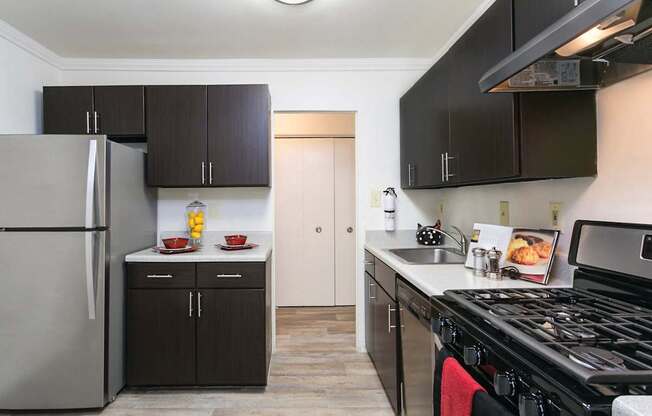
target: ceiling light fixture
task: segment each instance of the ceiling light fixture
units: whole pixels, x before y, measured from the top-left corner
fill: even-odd
[[[313,0],[275,0],[278,2],[287,5],[300,5],[308,3],[312,1]]]

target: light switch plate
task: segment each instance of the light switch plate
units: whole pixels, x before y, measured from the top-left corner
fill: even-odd
[[[557,230],[561,229],[561,218],[562,202],[550,202],[550,224],[552,228]]]
[[[499,221],[500,225],[506,226],[510,225],[510,214],[509,201],[500,201],[499,206]]]
[[[377,189],[373,189],[371,190],[370,199],[370,207],[373,208],[380,208],[381,204],[381,191]]]

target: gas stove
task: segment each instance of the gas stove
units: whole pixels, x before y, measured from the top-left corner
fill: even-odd
[[[448,349],[454,351],[486,386],[520,416],[579,415],[610,415],[611,400],[622,394],[652,394],[652,226],[588,221],[578,221],[574,228],[568,263],[576,266],[573,288],[561,289],[546,288],[528,289],[458,290],[445,292],[444,298],[433,299],[433,308],[439,311],[439,320],[433,326]]]

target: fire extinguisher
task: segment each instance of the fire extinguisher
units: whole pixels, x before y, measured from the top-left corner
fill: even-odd
[[[396,201],[397,196],[394,188],[389,187],[383,191],[383,201],[384,217],[385,231],[395,231]]]

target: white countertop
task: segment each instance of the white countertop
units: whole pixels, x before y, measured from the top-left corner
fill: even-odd
[[[216,247],[215,244],[220,243],[224,243],[224,235],[236,234],[232,232],[205,232],[203,239],[203,245],[199,250],[191,253],[187,253],[166,255],[155,252],[150,248],[130,254],[125,257],[125,261],[137,263],[142,262],[263,262],[267,260],[271,254],[273,242],[272,232],[244,232],[248,237],[247,243],[255,243],[259,246],[252,249],[233,251],[225,251]],[[163,233],[166,234],[175,234],[173,233]]]
[[[491,280],[487,278],[474,276],[472,270],[465,268],[464,264],[452,265],[414,265],[405,263],[398,257],[387,250],[391,249],[425,247],[416,243],[415,230],[398,230],[394,232],[376,231],[367,231],[365,249],[410,282],[428,296],[436,296],[443,295],[443,291],[455,289],[527,288],[560,287],[572,287],[572,278],[556,278],[552,276],[549,284],[545,286],[525,281],[508,279],[500,280]]]
[[[612,410],[612,416],[648,416],[652,414],[652,396],[620,396],[614,400]]]

